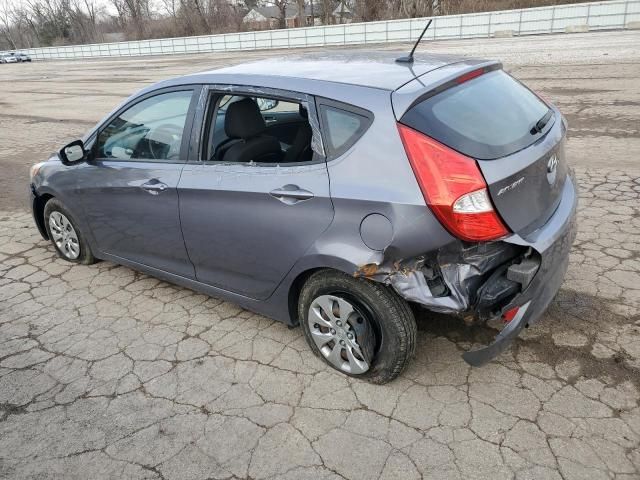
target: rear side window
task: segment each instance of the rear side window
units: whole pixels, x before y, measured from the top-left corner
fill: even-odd
[[[313,134],[308,118],[307,101],[289,101],[275,98],[248,96],[240,94],[222,95],[214,91],[211,95],[204,141],[206,146],[201,153],[202,159],[206,161],[232,163],[289,164],[300,164],[314,161],[314,155],[311,145]]]
[[[547,115],[549,107],[523,85],[501,70],[497,70],[480,76],[474,79],[448,89],[421,102],[412,108],[402,117],[401,122],[468,156],[480,159],[493,159],[511,154],[528,146],[540,138],[541,132],[531,132],[537,122]],[[554,123],[551,117],[542,133]]]
[[[372,115],[367,111],[353,107],[332,102],[330,103],[321,103],[319,107],[326,144],[327,153],[329,158],[336,158],[353,146],[369,127],[372,122]]]

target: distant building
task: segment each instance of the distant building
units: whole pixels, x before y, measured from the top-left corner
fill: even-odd
[[[274,29],[279,27],[280,23],[280,10],[274,6],[258,6],[251,9],[243,18],[243,23],[250,27],[252,29]],[[288,29],[294,27],[296,22],[294,11],[290,5],[286,6],[285,23]],[[297,9],[295,9],[296,15],[297,13]]]
[[[335,23],[350,23],[353,19],[353,12],[344,1],[340,1],[332,13]]]
[[[257,6],[249,11],[243,18],[243,23],[253,30],[263,29],[274,29],[279,28],[280,22],[280,10],[275,6]],[[286,28],[294,28],[302,26],[323,25],[324,12],[322,4],[314,3],[312,8],[311,3],[305,4],[304,19],[304,24],[300,26],[300,20],[298,14],[298,7],[294,4],[287,4],[285,12],[285,22]],[[330,23],[339,23],[342,17],[342,23],[351,23],[353,16],[352,10],[345,3],[340,2],[331,14],[332,19]]]

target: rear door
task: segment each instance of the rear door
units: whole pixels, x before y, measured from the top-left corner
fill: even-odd
[[[526,87],[501,70],[468,72],[432,94],[427,92],[401,117],[400,122],[477,161],[488,185],[491,198],[500,216],[513,232],[525,234],[543,225],[558,207],[568,168],[565,158],[565,139],[566,129],[559,111],[542,100]]]
[[[225,94],[220,87],[204,93],[200,105],[208,105],[198,116],[201,127],[195,128],[191,143],[196,157],[184,167],[178,188],[182,228],[188,253],[195,266],[197,279],[202,282],[255,299],[266,299],[297,261],[329,225],[333,217],[333,210],[329,189],[329,179],[325,161],[320,152],[316,152],[310,162],[290,164],[244,163],[228,163],[212,160],[218,142],[207,140],[213,135],[219,135],[224,126],[225,112],[219,104]],[[299,94],[261,89],[265,97],[270,92],[282,101],[304,104],[310,115],[316,115],[313,98]],[[232,88],[234,96],[243,97],[242,87]],[[318,137],[313,145],[323,145]],[[256,100],[255,93],[246,93]],[[262,112],[266,117],[271,112]]]

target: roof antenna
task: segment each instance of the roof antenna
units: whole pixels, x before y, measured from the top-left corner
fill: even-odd
[[[427,30],[434,19],[430,19],[424,29],[415,43],[411,51],[408,56],[396,58],[394,62],[401,63],[410,63],[410,64],[414,62],[414,57],[413,57],[415,50],[422,39]]]

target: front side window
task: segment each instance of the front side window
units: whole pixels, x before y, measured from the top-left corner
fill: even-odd
[[[180,152],[185,125],[193,91],[187,90],[160,94],[146,99],[132,106],[109,123],[100,134],[98,138],[98,158],[129,160],[174,161],[180,160]]]

